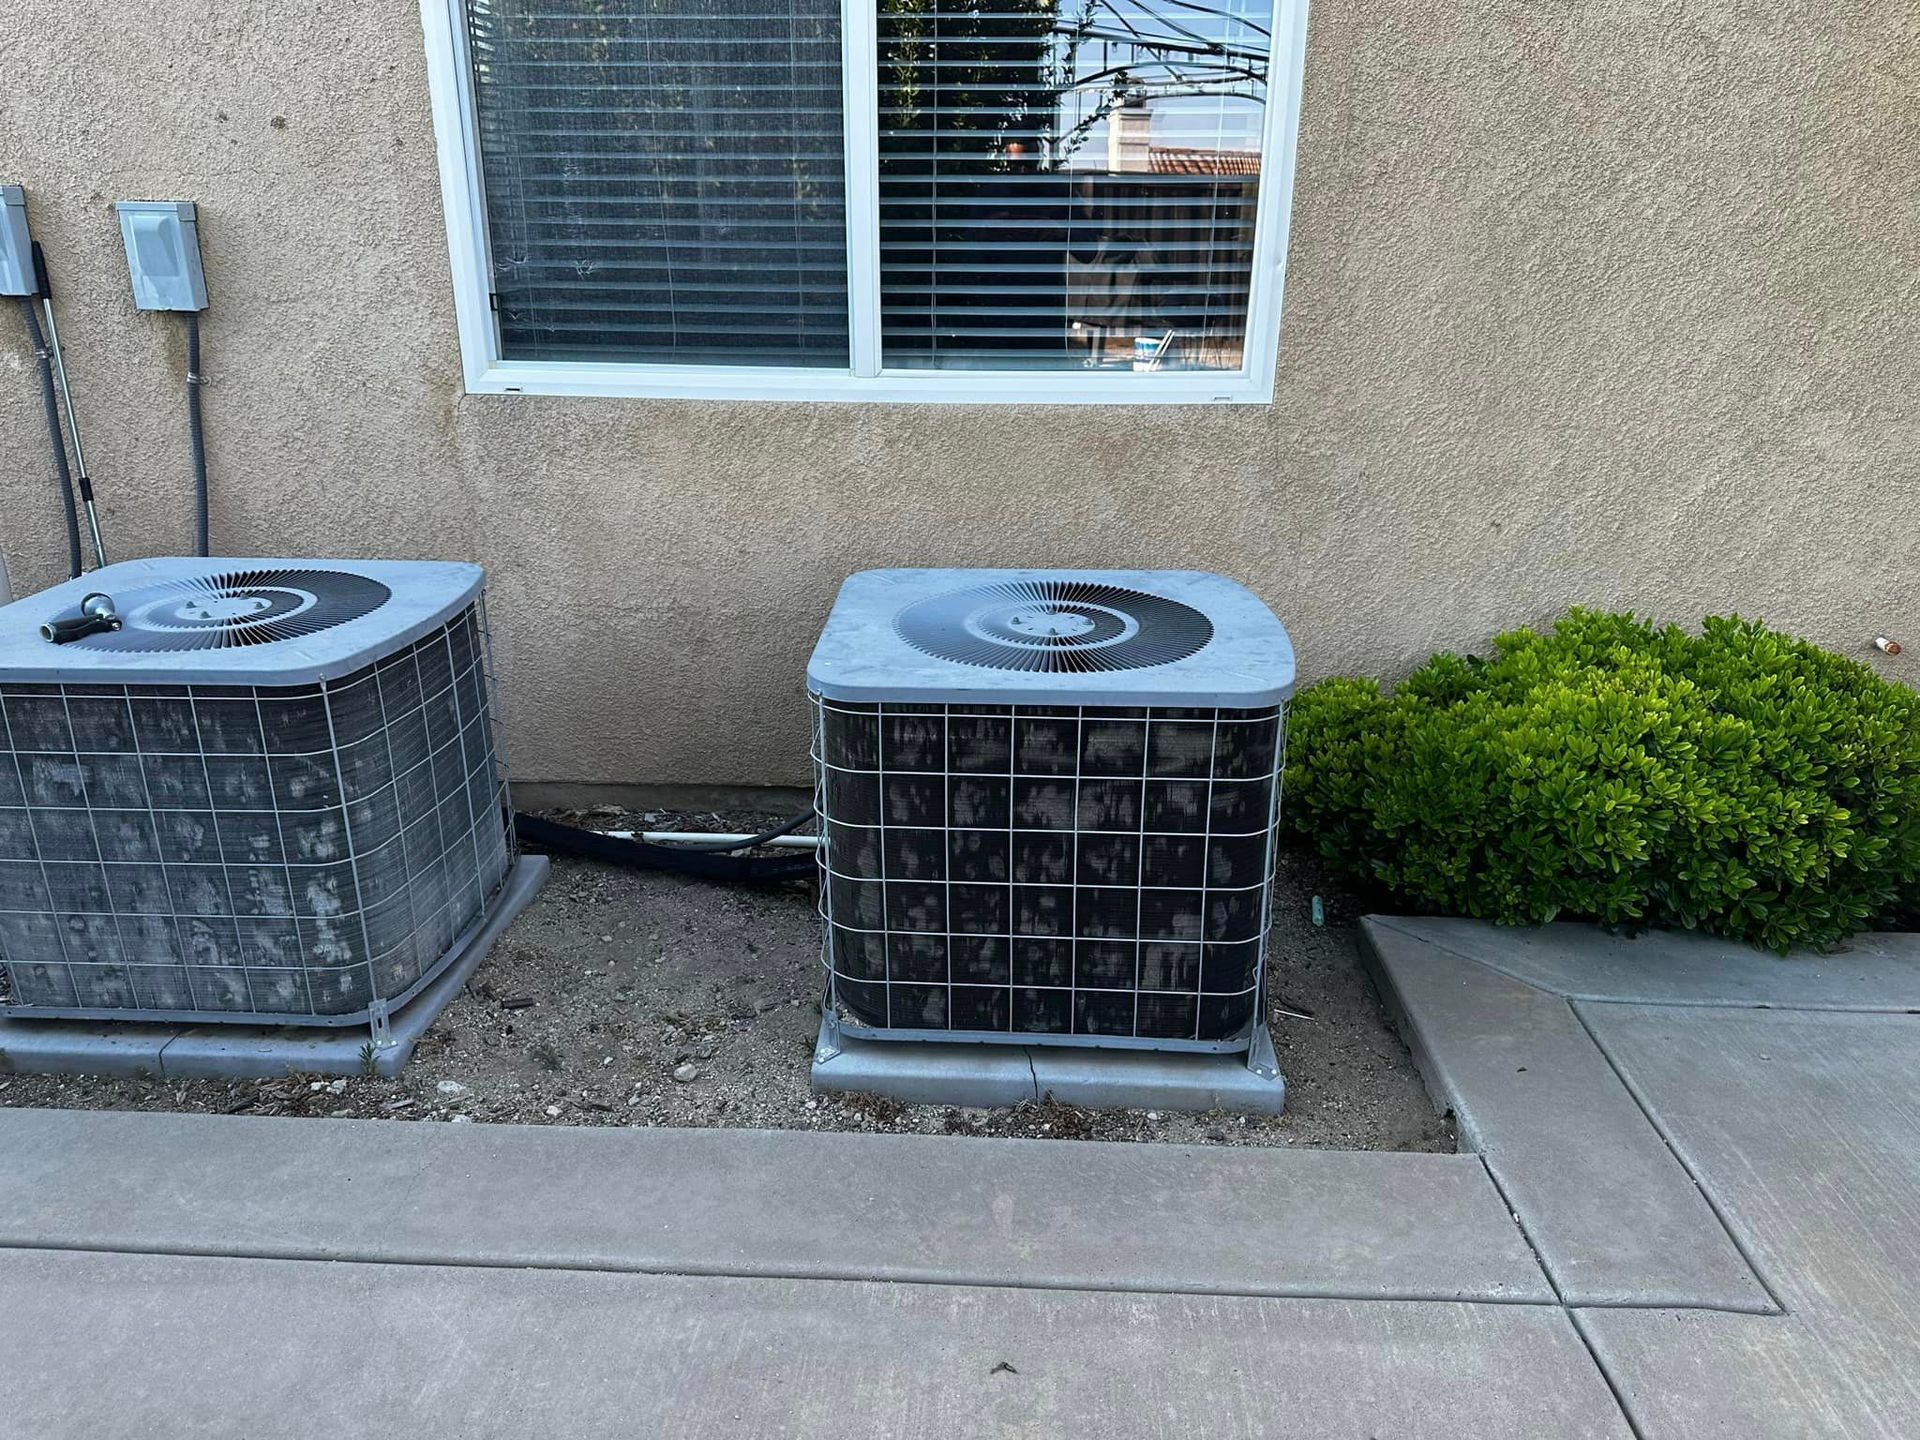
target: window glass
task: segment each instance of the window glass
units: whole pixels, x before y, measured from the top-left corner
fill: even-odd
[[[880,255],[884,364],[893,367],[1237,370],[1243,364],[1271,35],[1271,5],[1247,0],[878,0]]]
[[[467,0],[469,51],[501,355],[507,359],[846,366],[849,359],[840,11],[838,0]]]

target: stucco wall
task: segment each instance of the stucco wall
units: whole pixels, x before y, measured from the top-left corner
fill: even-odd
[[[1908,638],[1908,658],[1875,662],[1911,681],[1920,641],[1920,42],[1909,8],[1892,0],[1594,0],[1315,0],[1280,372],[1271,409],[912,408],[466,397],[460,377],[418,17],[411,0],[269,5],[250,0],[10,0],[0,116],[0,179],[23,182],[54,265],[78,405],[120,555],[185,549],[191,512],[177,324],[132,310],[110,202],[122,198],[196,198],[212,299],[206,337],[215,548],[227,552],[472,557],[490,567],[516,774],[534,780],[792,784],[804,774],[803,661],[839,578],[867,565],[997,563],[1200,567],[1240,576],[1268,597],[1293,630],[1306,672],[1401,672],[1427,654],[1587,601],[1685,619],[1737,607],[1856,654],[1878,630]],[[0,317],[0,547],[20,588],[54,579],[62,552],[57,505],[22,329]]]

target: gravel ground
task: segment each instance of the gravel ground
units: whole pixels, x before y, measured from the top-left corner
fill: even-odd
[[[1275,1118],[1080,1109],[1051,1103],[990,1110],[902,1104],[882,1098],[814,1096],[807,1073],[818,1025],[819,941],[810,887],[746,890],[560,859],[543,894],[514,925],[419,1046],[408,1072],[397,1080],[141,1081],[35,1076],[0,1078],[0,1105],[580,1125],[739,1126],[1433,1151],[1454,1149],[1452,1125],[1433,1113],[1417,1076],[1357,964],[1351,906],[1292,857],[1285,857],[1275,901],[1272,1033],[1289,1090],[1287,1115]],[[769,821],[763,814],[667,815],[598,811],[586,819],[597,828],[755,830]],[[1324,926],[1311,919],[1314,893],[1326,894]]]

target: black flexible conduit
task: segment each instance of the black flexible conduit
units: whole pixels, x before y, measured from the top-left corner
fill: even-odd
[[[208,485],[200,390],[202,383],[199,315],[196,311],[186,311],[185,316],[187,343],[187,375],[189,431],[195,489],[195,555],[205,558],[209,553],[209,524]]]
[[[37,311],[38,299],[33,296],[20,296],[20,305],[38,365],[44,410],[57,468],[67,533],[70,577],[77,577],[83,572],[79,521],[72,477],[55,389],[50,349],[41,326]]]
[[[663,870],[711,880],[751,883],[775,883],[813,879],[817,874],[819,860],[815,854],[763,857],[620,839],[524,813],[515,813],[514,824],[521,843],[530,849],[594,859],[630,868]],[[804,816],[789,823],[789,829],[804,820]]]

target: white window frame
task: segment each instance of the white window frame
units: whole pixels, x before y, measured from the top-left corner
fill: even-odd
[[[1240,371],[1086,372],[1066,370],[889,369],[880,364],[877,20],[873,0],[842,0],[851,366],[846,368],[533,361],[503,359],[491,299],[491,268],[463,0],[420,0],[464,378],[471,394],[498,394],[817,401],[1062,404],[1270,404],[1272,397],[1280,328],[1309,0],[1273,0],[1273,53],[1270,64],[1244,362]]]

